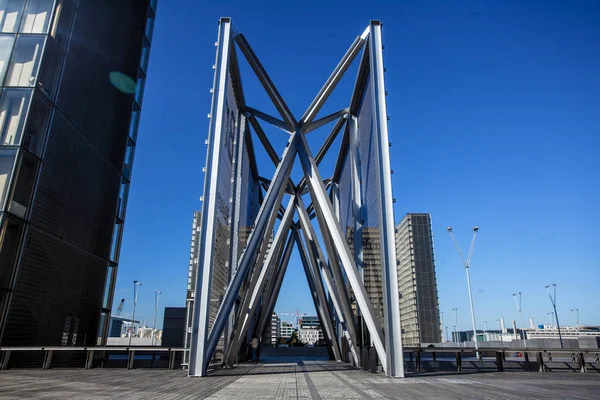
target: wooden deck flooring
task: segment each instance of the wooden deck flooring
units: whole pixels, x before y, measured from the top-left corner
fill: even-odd
[[[462,399],[466,398],[487,399],[552,398],[585,399],[600,398],[600,373],[583,374],[567,372],[553,373],[522,372],[409,374],[406,379],[391,379],[379,374],[370,374],[332,361],[297,358],[288,358],[257,364],[243,364],[235,368],[215,371],[205,378],[189,378],[185,371],[100,369],[5,370],[0,372],[0,399],[40,398],[47,399],[286,399]]]

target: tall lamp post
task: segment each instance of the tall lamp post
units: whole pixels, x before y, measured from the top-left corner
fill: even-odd
[[[446,340],[447,341],[449,341],[448,330],[448,326],[445,326]]]
[[[564,347],[561,331],[557,312],[556,305],[556,284],[552,284],[553,288],[553,297],[550,291],[550,285],[546,285],[545,287],[546,289],[554,309],[554,313],[556,320],[559,335],[561,346],[561,348],[565,348]]]
[[[457,332],[457,308],[453,308],[452,311],[453,311],[454,319],[454,327],[453,325],[454,330],[454,334],[453,341],[460,342],[458,341]]]
[[[579,309],[577,308],[573,309],[571,309],[571,312],[576,312],[576,325],[579,325]]]
[[[466,261],[464,258],[457,242],[452,233],[452,227],[448,227],[447,230],[451,237],[453,241],[459,255],[465,267],[468,286],[471,314],[472,319],[473,335],[473,339],[475,342],[475,349],[478,350],[476,327],[474,309],[471,287],[470,277],[469,272],[469,268],[471,261],[474,245],[477,233],[479,228],[476,225],[473,229],[473,237],[471,243],[470,249]],[[477,352],[478,356],[479,359],[479,352]]]
[[[134,322],[136,308],[139,291],[141,286],[141,282],[134,280],[134,294],[133,309],[131,323],[129,337],[129,343],[128,345],[130,348],[132,339]]]
[[[527,347],[526,343],[524,329],[522,317],[522,311],[521,304],[522,304],[521,300],[522,296],[522,292],[518,292],[518,301],[517,298],[517,293],[513,293],[513,297],[515,301],[515,303],[517,307],[520,318],[520,319],[522,338],[524,342],[524,346]]]
[[[160,290],[156,289],[155,292],[155,305],[153,321],[152,341],[152,346],[154,346],[155,340],[156,323],[156,319],[159,303],[161,292]]]

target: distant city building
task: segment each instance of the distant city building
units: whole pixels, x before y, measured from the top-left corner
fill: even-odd
[[[139,321],[133,321],[133,326],[132,323],[131,318],[127,318],[119,316],[111,316],[108,337],[114,337],[112,338],[121,337],[127,337],[131,329],[133,333],[133,337],[137,335],[137,331],[139,327]]]
[[[0,193],[0,346],[88,346],[105,344],[108,335],[125,215],[155,16],[156,0],[119,1],[75,0],[14,0],[0,2]],[[27,357],[14,353],[9,360],[14,367]]]
[[[541,325],[534,329],[529,328],[525,330],[527,340],[528,339],[558,339],[562,336],[563,339],[577,339],[585,337],[600,337],[600,326],[561,326],[560,332],[560,336],[557,325]]]
[[[278,338],[281,337],[280,332],[280,318],[274,311],[271,318],[271,322],[264,334],[263,339],[263,343],[266,343],[270,345],[276,345],[278,342]]]
[[[320,322],[317,316],[303,316],[299,321],[298,333],[298,337],[300,341],[306,344],[310,345],[314,345],[319,341],[324,339],[323,331],[322,331]]]
[[[434,251],[431,218],[429,214],[408,213],[396,227],[396,248],[398,264],[397,270],[399,291],[401,295],[399,301],[403,342],[403,346],[417,346],[423,343],[441,343],[441,335]]]
[[[295,330],[293,325],[291,323],[282,320],[280,323],[280,337],[287,339],[291,338],[291,337]]]

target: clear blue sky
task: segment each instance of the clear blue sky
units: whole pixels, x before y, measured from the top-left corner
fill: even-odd
[[[392,149],[393,179],[397,222],[406,212],[430,212],[433,218],[440,307],[447,325],[452,326],[452,308],[457,307],[460,330],[471,327],[465,273],[445,228],[450,224],[466,252],[474,224],[480,227],[471,269],[478,329],[486,319],[491,330],[497,318],[518,319],[512,292],[523,291],[523,317],[543,324],[552,308],[543,286],[558,283],[558,311],[562,324],[575,324],[574,308],[579,308],[581,323],[600,324],[600,241],[599,180],[600,119],[600,2],[591,1],[460,1],[346,2],[343,7],[333,2],[209,2],[161,0],[159,4],[130,194],[114,306],[122,296],[126,298],[125,315],[131,315],[133,279],[143,281],[136,316],[151,323],[155,288],[163,290],[158,326],[162,324],[162,306],[184,306],[193,210],[200,207],[207,132],[218,17],[231,16],[237,30],[243,32],[296,116],[302,113],[355,37],[375,18],[384,21],[384,51]],[[294,254],[276,310],[315,313],[302,269]],[[353,78],[342,82],[331,109],[344,108]],[[257,96],[256,107],[269,108],[254,85],[247,86],[246,97]]]

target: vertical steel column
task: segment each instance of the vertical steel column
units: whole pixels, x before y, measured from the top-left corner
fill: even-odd
[[[389,146],[386,105],[381,30],[381,23],[377,21],[371,21],[370,28],[370,57],[373,94],[373,105],[374,127],[372,134],[377,135],[377,141],[379,149],[379,162],[381,193],[380,198],[380,209],[382,214],[380,218],[381,236],[384,309],[384,326],[388,367],[386,374],[391,377],[404,377],[404,372],[401,331],[397,274],[394,217]]]
[[[231,22],[229,18],[221,18],[219,24],[218,45],[215,66],[215,80],[211,110],[211,117],[204,189],[204,201],[202,207],[200,240],[199,241],[199,263],[196,280],[193,324],[189,366],[189,375],[202,376],[206,375],[206,369],[204,361],[207,357],[205,344],[208,337],[208,323],[210,300],[210,290],[212,278],[213,244],[215,233],[216,194],[218,182],[218,170],[222,133],[222,129],[228,66],[229,59],[231,31]]]

